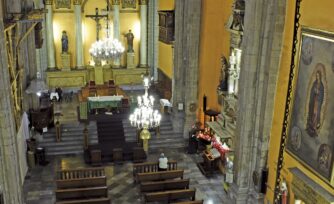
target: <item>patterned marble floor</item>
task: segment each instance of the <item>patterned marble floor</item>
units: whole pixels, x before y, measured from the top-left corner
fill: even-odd
[[[158,158],[161,152],[164,152],[167,157],[178,162],[178,168],[186,170],[184,178],[190,178],[190,188],[196,188],[196,199],[198,200],[203,199],[205,204],[232,203],[227,196],[223,188],[223,175],[217,174],[209,178],[205,177],[199,170],[196,164],[196,162],[202,161],[201,156],[197,154],[187,154],[182,150],[172,149],[174,150],[161,150],[158,152],[149,154],[147,161],[157,161]],[[46,159],[51,162],[45,166],[37,166],[29,170],[24,185],[24,193],[26,204],[48,204],[55,203],[55,198],[54,191],[56,187],[54,179],[56,170],[63,169],[69,169],[81,167],[87,167],[83,160],[83,155],[68,155],[68,156],[48,158]],[[115,165],[112,163],[104,164],[107,177],[107,182],[110,196],[113,204],[130,204],[143,203],[142,198],[139,191],[139,187],[133,183],[132,170],[132,162],[124,162],[126,163]]]

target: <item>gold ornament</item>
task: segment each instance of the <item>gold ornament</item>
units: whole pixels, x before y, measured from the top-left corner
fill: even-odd
[[[139,0],[139,5],[147,5],[147,0]]]
[[[81,5],[82,4],[82,0],[73,0],[73,5]]]

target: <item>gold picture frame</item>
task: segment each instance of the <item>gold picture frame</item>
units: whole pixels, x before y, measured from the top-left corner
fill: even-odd
[[[301,31],[298,58],[298,65],[295,71],[293,102],[290,108],[289,119],[288,139],[286,147],[287,152],[327,183],[334,188],[334,136],[334,113],[333,115],[334,108],[334,33],[305,27],[302,27]]]
[[[136,9],[137,7],[137,0],[121,0],[121,3],[122,9]]]
[[[71,0],[55,0],[55,8],[58,9],[71,9]]]

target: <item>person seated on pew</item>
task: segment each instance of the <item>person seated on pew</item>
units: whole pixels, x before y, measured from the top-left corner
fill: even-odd
[[[158,171],[167,171],[168,165],[168,161],[167,157],[165,157],[164,153],[161,153],[159,160]]]

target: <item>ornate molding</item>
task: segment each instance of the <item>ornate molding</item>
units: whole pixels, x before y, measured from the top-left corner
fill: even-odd
[[[139,0],[139,5],[147,5],[148,1],[146,0]]]
[[[53,4],[53,0],[45,0],[45,5],[52,5]]]
[[[82,0],[73,0],[73,5],[81,5],[82,4]]]
[[[112,5],[120,5],[120,0],[112,0]]]

